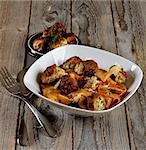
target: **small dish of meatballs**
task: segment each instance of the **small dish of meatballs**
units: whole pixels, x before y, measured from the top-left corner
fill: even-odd
[[[24,77],[24,83],[27,88],[45,101],[51,106],[56,107],[74,115],[87,117],[89,116],[93,116],[98,114],[110,112],[115,109],[119,107],[129,99],[136,91],[140,85],[143,77],[143,73],[139,66],[132,62],[122,57],[112,53],[99,49],[87,46],[79,45],[68,44],[54,49],[54,50],[47,53],[35,61],[30,67],[26,73]]]
[[[67,34],[66,29],[64,25],[60,22],[56,22],[55,24],[49,27],[42,32],[36,33],[30,36],[27,42],[27,46],[29,49],[33,54],[37,54],[41,56],[50,51],[54,49],[55,48],[65,45],[70,44],[78,44],[79,42],[79,40],[77,36],[73,33],[72,32],[68,33]]]

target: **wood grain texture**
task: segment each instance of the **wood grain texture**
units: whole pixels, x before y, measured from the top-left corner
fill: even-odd
[[[81,1],[79,2],[78,0],[72,3],[73,6],[72,11],[72,30],[80,37],[82,44],[90,45],[93,46],[97,47],[116,53],[116,47],[114,30],[111,13],[110,3],[109,2],[93,1],[85,0],[87,1]]]
[[[23,68],[24,64],[25,50],[24,46],[26,38],[35,32],[42,31],[49,26],[53,24],[56,20],[60,20],[66,27],[68,32],[72,31],[77,35],[78,35],[84,45],[89,45],[103,49],[121,55],[128,59],[137,63],[142,69],[145,76],[146,72],[146,17],[146,2],[142,1],[130,1],[124,0],[120,1],[114,0],[101,1],[95,0],[48,0],[44,1],[18,1],[12,2],[8,1],[0,2],[0,66],[5,64],[15,77],[19,71]],[[84,118],[75,116],[71,116],[58,109],[53,108],[49,108],[48,104],[41,100],[34,97],[34,105],[44,109],[40,109],[49,119],[53,119],[50,116],[51,112],[60,118],[53,125],[61,128],[61,136],[54,139],[46,136],[43,130],[37,128],[37,122],[27,106],[8,95],[7,91],[0,85],[0,149],[5,150],[58,150],[146,150],[146,79],[144,75],[143,82],[138,90],[126,104],[108,114],[101,115],[94,117]],[[20,121],[23,116],[26,123],[29,136],[29,145],[25,147],[16,144],[16,135],[17,129],[20,125]]]
[[[29,136],[29,140],[31,141],[30,146],[30,148],[36,150],[36,149],[41,150],[47,150],[45,149],[54,150],[54,149],[58,150],[62,149],[63,150],[68,150],[72,149],[72,117],[57,109],[54,110],[54,113],[58,116],[59,120],[54,124],[59,128],[61,128],[61,136],[55,139],[53,139],[47,136],[42,133],[42,130],[38,130],[35,128],[36,124],[36,120],[34,118],[32,114],[26,106],[24,109],[25,111],[24,116],[27,124]],[[71,29],[70,2],[68,1],[56,1],[55,4],[53,0],[51,1],[32,1],[31,7],[30,20],[29,24],[28,35],[30,35],[36,32],[41,32],[46,28],[53,24],[56,21],[60,21],[66,26],[68,33]],[[44,109],[44,105],[43,107],[42,104],[41,100],[38,100],[39,105]],[[50,112],[49,108],[45,113],[46,115],[50,113]],[[17,149],[23,149],[18,144]],[[34,101],[34,105],[38,105],[36,103],[36,98]],[[47,103],[43,102],[44,103],[46,108]],[[59,119],[64,119],[62,120]]]
[[[24,47],[25,39],[27,33],[27,29],[29,16],[29,7],[30,3],[28,2],[2,2],[1,0],[0,5],[0,66],[4,65],[8,67],[8,69],[12,72],[15,77],[21,68],[22,70],[25,55],[25,51]],[[1,96],[0,105],[0,149],[3,150],[14,150],[16,146],[16,138],[17,122],[19,111],[19,101],[10,96],[4,88],[0,85],[0,98]]]
[[[114,15],[114,20],[115,24],[117,24],[115,29],[117,34],[118,48],[119,54],[135,62],[141,67],[144,72],[144,75],[146,72],[146,53],[145,49],[146,35],[145,29],[146,25],[146,21],[145,17],[146,13],[145,9],[146,7],[146,1],[145,3],[144,1],[140,3],[136,2],[114,2],[112,3]],[[138,149],[142,150],[146,148],[146,95],[146,80],[145,75],[142,84],[138,90],[138,91],[127,103],[126,107],[128,122],[129,133],[130,139],[130,146],[132,150]],[[121,17],[122,15],[123,26],[127,26],[128,27],[126,31],[123,31],[120,27],[118,23],[121,19],[120,15]]]
[[[109,114],[101,115],[95,118],[77,119],[74,120],[74,149],[81,149],[79,150],[86,149],[108,149],[106,150],[114,149],[114,150],[118,149],[122,150],[129,149],[129,141],[127,131],[127,123],[124,105],[119,108],[115,110]],[[117,53],[117,44],[116,37],[114,29],[113,18],[112,14],[110,1],[102,2],[95,1],[91,1],[87,0],[88,1],[76,1],[72,3],[73,17],[72,21],[73,27],[73,31],[79,34],[79,36],[83,44],[91,45],[97,47],[100,45],[101,48],[114,53]]]

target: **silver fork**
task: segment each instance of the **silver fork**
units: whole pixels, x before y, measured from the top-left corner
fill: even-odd
[[[19,83],[13,78],[9,72],[6,67],[2,67],[0,70],[0,79],[2,84],[8,91],[11,95],[23,101],[30,109],[38,121],[39,123],[47,133],[50,137],[56,137],[58,135],[57,131],[51,124],[46,117],[39,112],[25,97],[21,95],[21,88]]]

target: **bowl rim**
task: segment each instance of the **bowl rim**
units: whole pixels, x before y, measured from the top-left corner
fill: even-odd
[[[33,93],[42,98],[45,100],[46,100],[50,103],[57,105],[60,105],[62,107],[66,107],[68,109],[73,109],[73,110],[82,112],[92,114],[97,114],[109,112],[115,109],[120,106],[128,100],[129,100],[139,87],[142,81],[143,77],[143,72],[139,66],[133,62],[119,55],[97,48],[89,46],[81,45],[69,44],[71,45],[66,45],[53,49],[53,51],[60,49],[62,47],[66,47],[73,46],[90,48],[98,50],[97,52],[99,51],[106,54],[111,54],[115,56],[123,59],[133,64],[137,67],[140,74],[140,78],[138,83],[134,89],[130,92],[129,93],[121,102],[111,108],[103,110],[97,111],[92,110],[88,110],[84,109],[71,106],[67,105],[54,101],[51,100],[39,93],[35,93],[27,86],[26,79],[27,75],[26,77],[28,70],[29,72],[29,68],[25,75],[23,79],[23,81],[26,87],[33,92]],[[40,59],[43,59],[47,54],[48,56],[51,51],[45,54],[40,58],[37,61]],[[31,67],[36,64],[34,62]]]

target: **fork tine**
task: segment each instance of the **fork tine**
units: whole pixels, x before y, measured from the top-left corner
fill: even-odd
[[[16,83],[16,81],[12,76],[6,67],[4,65],[3,69],[4,69],[7,76],[10,80],[11,83],[14,84]]]
[[[3,80],[9,85],[13,84],[11,82],[11,81],[8,76],[6,72],[5,71],[4,67],[1,68],[1,73],[3,77]]]
[[[6,88],[10,87],[9,86],[9,84],[7,80],[6,80],[4,75],[2,71],[0,69],[0,78],[2,85]]]
[[[7,67],[2,67],[1,69],[1,73],[3,74],[3,78],[4,78],[6,82],[7,80],[7,84],[10,85],[14,84],[15,83],[14,80],[6,68]]]

